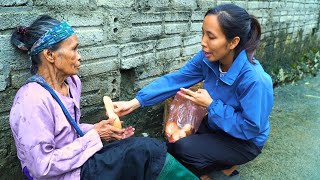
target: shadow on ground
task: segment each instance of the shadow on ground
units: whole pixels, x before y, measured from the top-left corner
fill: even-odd
[[[320,74],[316,77],[308,77],[301,81],[288,85],[276,88],[275,91],[275,104],[270,119],[271,129],[270,136],[261,154],[254,160],[244,165],[240,166],[240,171],[241,179],[246,180],[260,179],[263,180],[279,180],[283,179],[288,180],[320,180],[320,115]]]

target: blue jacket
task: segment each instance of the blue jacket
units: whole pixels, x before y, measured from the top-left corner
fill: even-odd
[[[268,137],[270,129],[269,120],[269,116],[272,110],[273,102],[273,86],[271,78],[263,69],[259,62],[254,59],[255,64],[251,64],[247,57],[246,52],[243,50],[237,57],[225,75],[220,78],[219,66],[219,62],[210,62],[204,55],[203,51],[198,52],[191,60],[178,71],[162,76],[138,92],[136,97],[142,107],[146,106],[150,106],[160,102],[174,95],[182,87],[187,88],[203,80],[204,80],[204,87],[209,93],[213,100],[208,109],[208,122],[210,127],[214,130],[221,130],[229,134],[234,137],[245,140],[250,140],[260,147],[264,145]]]

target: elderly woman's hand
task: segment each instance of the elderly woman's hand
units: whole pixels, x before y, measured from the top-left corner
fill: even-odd
[[[103,120],[96,124],[94,129],[97,131],[101,139],[102,140],[109,141],[114,140],[118,140],[122,139],[123,135],[123,134],[125,131],[125,129],[120,129],[113,126],[112,125],[112,124],[114,120],[113,119],[109,119],[107,120]]]
[[[114,120],[113,119],[109,119],[107,120],[103,120],[96,124],[94,129],[97,131],[101,139],[108,142],[108,141],[124,139],[130,137],[134,134],[134,128],[130,126],[129,127],[120,129],[115,127],[112,125]]]
[[[123,129],[125,130],[123,134],[122,135],[122,139],[123,139],[133,136],[134,134],[135,129],[131,126],[128,127]]]

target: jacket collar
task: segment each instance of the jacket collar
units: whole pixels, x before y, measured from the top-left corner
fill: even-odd
[[[245,50],[242,50],[234,61],[231,66],[227,72],[224,76],[220,78],[220,80],[229,85],[232,85],[240,73],[241,70],[246,62],[250,62],[249,61]],[[217,77],[219,77],[219,62],[211,62],[206,58],[204,58],[204,62],[212,69]]]

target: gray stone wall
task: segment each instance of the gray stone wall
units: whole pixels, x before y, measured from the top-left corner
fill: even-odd
[[[21,53],[11,46],[10,37],[12,30],[19,25],[29,25],[38,15],[48,14],[60,20],[65,20],[73,26],[79,38],[82,61],[80,76],[83,83],[83,95],[81,99],[82,115],[89,120],[90,114],[102,109],[102,96],[108,95],[115,99],[129,99],[142,87],[158,77],[179,68],[200,49],[201,31],[202,22],[204,14],[209,8],[222,3],[234,3],[246,9],[251,13],[257,16],[262,26],[263,35],[261,48],[257,51],[260,59],[277,63],[276,56],[270,56],[270,52],[284,52],[277,46],[281,43],[285,47],[298,41],[302,44],[309,36],[319,41],[319,16],[320,2],[316,0],[259,0],[255,1],[241,0],[224,1],[212,0],[76,0],[0,0],[0,149],[0,179],[14,179],[21,178],[18,161],[16,157],[15,145],[12,140],[8,117],[14,96],[16,92],[30,75],[29,70],[30,64],[27,55]],[[161,105],[145,110],[152,119],[161,119]],[[145,113],[140,112],[142,116],[137,115],[132,122],[138,125]],[[97,121],[91,118],[90,122]],[[283,32],[286,36],[280,36]],[[270,57],[275,60],[270,61]]]

